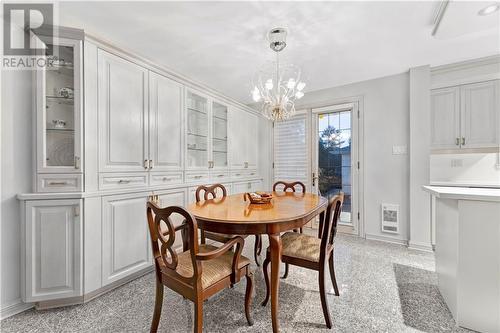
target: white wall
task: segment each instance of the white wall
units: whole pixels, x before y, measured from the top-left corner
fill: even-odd
[[[405,243],[409,240],[409,158],[407,154],[401,155],[392,155],[393,145],[409,145],[409,77],[408,73],[401,74],[307,93],[296,107],[300,109],[313,106],[330,105],[336,101],[341,102],[356,96],[362,99],[362,114],[364,126],[364,162],[361,167],[364,174],[364,215],[365,233],[368,238],[376,238]],[[380,212],[382,203],[400,204],[401,229],[398,235],[381,232]]]
[[[31,70],[2,70],[1,132],[1,221],[0,225],[1,231],[1,301],[0,305],[2,317],[10,310],[9,306],[18,304],[20,300],[20,211],[19,204],[16,194],[31,191],[32,177],[32,154],[31,150],[32,134],[32,108],[31,104],[32,92]]]

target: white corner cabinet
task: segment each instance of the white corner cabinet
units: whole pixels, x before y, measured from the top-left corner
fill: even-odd
[[[433,149],[493,148],[499,147],[500,141],[500,80],[494,80],[482,82],[431,90],[431,144]]]
[[[231,193],[268,189],[263,176],[271,166],[257,154],[257,147],[262,146],[262,158],[268,156],[271,128],[255,111],[205,87],[166,70],[144,59],[85,35],[83,31],[64,28],[48,47],[56,57],[54,68],[40,69],[34,75],[34,175],[32,192],[17,195],[21,203],[23,267],[22,293],[24,302],[36,302],[39,308],[81,303],[153,269],[153,264],[146,218],[146,203],[150,195],[158,194],[163,205],[185,205],[193,200],[196,187],[202,184],[223,183]],[[256,137],[258,123],[269,127],[269,137]]]

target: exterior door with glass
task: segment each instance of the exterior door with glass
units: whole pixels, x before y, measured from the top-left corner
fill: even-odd
[[[358,108],[357,103],[344,104],[312,109],[312,191],[328,198],[342,191],[346,195],[340,219],[339,231],[358,234],[359,222],[358,195],[358,141]]]

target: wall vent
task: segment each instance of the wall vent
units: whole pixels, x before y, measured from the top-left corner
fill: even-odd
[[[382,204],[382,212],[381,216],[382,222],[382,232],[391,233],[395,233],[395,234],[399,233],[399,205],[391,204]]]

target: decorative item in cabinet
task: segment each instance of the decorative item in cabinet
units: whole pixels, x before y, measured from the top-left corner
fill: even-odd
[[[38,68],[35,74],[35,82],[36,100],[35,107],[37,142],[36,154],[37,166],[37,174],[59,173],[63,174],[74,173],[81,173],[82,137],[81,121],[82,117],[82,101],[80,93],[82,84],[81,64],[82,58],[82,41],[77,39],[59,38],[54,38],[52,43],[47,42],[43,44],[44,36],[39,36],[36,40],[38,44],[46,46],[44,55],[49,59],[48,63],[53,65],[43,68]],[[61,187],[61,191],[75,191],[74,185],[67,187]]]

